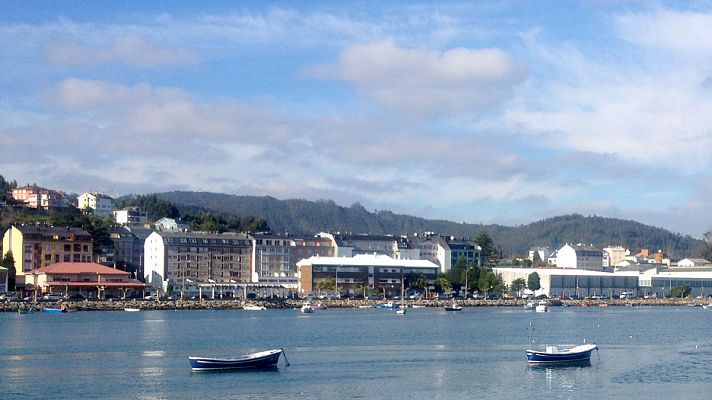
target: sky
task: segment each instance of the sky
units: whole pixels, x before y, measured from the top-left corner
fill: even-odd
[[[280,199],[334,200],[337,204],[459,222],[516,225],[570,213],[629,219],[699,238],[712,224],[712,1],[498,1],[494,2],[446,1],[281,1],[7,1],[0,2],[0,172],[5,178],[74,193],[98,191],[113,195],[184,190],[274,197]]]

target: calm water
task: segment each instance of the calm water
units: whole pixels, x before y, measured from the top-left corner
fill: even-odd
[[[294,310],[251,312],[236,310],[204,311],[80,312],[61,315],[0,313],[0,399],[52,398],[149,399],[473,399],[602,399],[709,398],[712,387],[712,312],[698,308],[649,307],[556,308],[544,315],[518,308],[467,308],[456,314],[437,309],[410,309],[405,317],[390,311],[370,309],[332,309],[305,316]],[[276,371],[204,373],[191,373],[187,355],[229,356],[274,347],[283,347],[292,366],[281,365]],[[535,329],[531,338],[539,343],[560,344],[580,342],[585,338],[600,345],[599,357],[593,352],[591,367],[546,368],[528,367],[524,352],[531,333],[527,328],[531,320]]]

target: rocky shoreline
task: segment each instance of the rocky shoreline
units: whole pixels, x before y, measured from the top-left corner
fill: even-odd
[[[38,312],[45,308],[59,308],[63,304],[71,311],[123,311],[127,308],[134,308],[142,310],[219,310],[228,309],[241,310],[247,303],[262,306],[268,309],[299,309],[304,301],[292,299],[243,300],[239,299],[221,300],[113,300],[90,300],[34,303],[12,302],[0,303],[0,312],[17,312],[20,307]],[[601,300],[549,300],[551,306],[563,305],[576,306],[697,306],[709,304],[712,299],[605,299]],[[486,300],[468,299],[457,301],[458,305],[465,307],[523,307],[528,301],[523,299],[509,300]],[[373,307],[383,300],[346,300],[319,300],[312,303],[320,303],[329,308],[348,308]],[[409,306],[434,307],[441,307],[452,304],[452,300],[407,300],[398,304]]]

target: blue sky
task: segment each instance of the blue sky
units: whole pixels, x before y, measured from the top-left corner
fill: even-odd
[[[130,2],[3,1],[0,10],[0,175],[71,192],[101,191],[114,195],[174,190],[189,190],[308,199],[331,199],[346,207],[357,201],[367,208],[463,222],[522,224],[566,213],[626,218],[698,237],[712,225],[712,117],[712,2],[562,1],[434,2]]]

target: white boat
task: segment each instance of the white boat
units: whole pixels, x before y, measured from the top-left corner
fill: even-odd
[[[243,306],[243,310],[252,311],[259,311],[266,310],[266,307],[249,303],[251,304],[246,304]]]
[[[528,309],[533,310],[536,308],[537,303],[535,302],[527,302],[524,306],[524,308]]]
[[[396,314],[402,315],[406,314],[406,308],[400,308],[396,310]]]
[[[459,305],[454,301],[453,301],[451,305],[448,306],[447,304],[445,307],[445,311],[461,311],[462,309],[463,308]]]
[[[124,311],[127,312],[136,312],[140,311],[140,308],[124,308]]]
[[[315,311],[309,302],[305,302],[300,309],[301,312],[304,313],[312,313]]]
[[[536,304],[536,309],[535,307],[536,312],[548,312],[548,305],[540,303],[537,306]]]
[[[712,303],[706,305],[702,305],[702,308],[705,309],[712,309]]]

